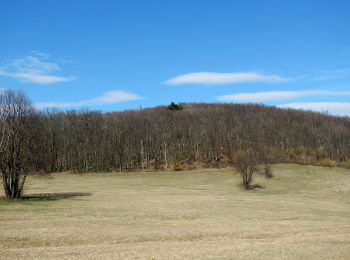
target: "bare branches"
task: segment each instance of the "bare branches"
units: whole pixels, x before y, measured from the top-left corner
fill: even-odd
[[[31,118],[33,111],[30,102],[22,91],[17,92],[9,90],[0,93],[0,109],[2,129],[3,129],[1,140],[1,151],[0,168],[2,175],[4,192],[6,197],[10,199],[15,199],[20,196],[24,186],[26,175],[30,168],[31,155],[32,133],[31,134],[32,125]]]
[[[5,105],[2,105],[6,103],[6,102],[5,98],[6,94],[5,92],[0,92],[0,118],[1,132],[0,149],[0,153],[4,152],[6,149],[8,144],[9,138],[9,128],[7,124],[8,114]]]
[[[242,182],[243,186],[246,190],[252,189],[252,185],[251,184],[253,179],[253,175],[258,172],[258,154],[255,149],[248,148],[244,150],[239,150],[234,157],[234,165],[237,170],[240,174],[242,178]]]

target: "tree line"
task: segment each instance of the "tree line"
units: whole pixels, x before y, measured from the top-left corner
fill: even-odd
[[[230,165],[239,151],[254,147],[269,163],[281,163],[320,164],[326,160],[336,162],[341,164],[349,159],[350,151],[350,118],[329,116],[325,114],[292,110],[256,105],[208,104],[181,104],[182,109],[174,110],[167,107],[158,107],[149,109],[104,113],[86,110],[62,112],[52,110],[36,114],[37,147],[40,147],[35,158],[37,170],[46,172],[65,171],[118,171],[138,169],[166,169],[176,166],[185,168],[204,167],[220,167]]]
[[[190,169],[200,167],[224,167],[233,163],[241,151],[252,149],[259,152],[260,159],[267,163],[333,164],[342,165],[350,160],[350,118],[333,116],[322,113],[285,109],[255,104],[214,104],[198,103],[174,104],[152,108],[117,112],[108,112],[90,111],[86,109],[66,111],[61,111],[53,109],[45,111],[35,111],[23,92],[6,91],[1,94],[1,127],[2,131],[1,158],[0,164],[2,176],[6,176],[6,172],[18,169],[35,172],[59,172],[64,171],[89,172],[105,172],[144,169],[160,170],[167,169]],[[14,157],[17,163],[10,163]]]

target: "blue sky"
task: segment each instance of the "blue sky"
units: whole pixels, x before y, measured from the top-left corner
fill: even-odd
[[[109,111],[163,105],[172,102],[228,102],[237,103],[252,102],[288,107],[327,111],[333,114],[350,116],[350,1],[294,0],[241,1],[217,0],[136,1],[42,0],[29,1],[1,0],[0,5],[0,88],[23,89],[39,110],[54,106],[64,110],[88,107],[93,110]]]

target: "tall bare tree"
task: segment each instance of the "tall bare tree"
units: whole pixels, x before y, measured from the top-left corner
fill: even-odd
[[[33,108],[30,102],[23,92],[8,90],[0,93],[0,114],[2,119],[3,129],[5,129],[3,136],[3,140],[1,153],[0,164],[4,191],[6,198],[11,199],[19,198],[22,192],[27,174],[31,166],[31,148],[33,137],[32,132],[33,126],[32,122]]]

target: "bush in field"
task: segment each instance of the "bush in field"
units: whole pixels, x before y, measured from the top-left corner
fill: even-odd
[[[269,164],[266,164],[265,166],[264,164],[263,173],[266,178],[273,178],[273,175],[271,167]]]
[[[296,155],[294,163],[295,162],[296,164],[305,165],[307,164],[307,159],[306,155],[302,154],[298,155]]]
[[[350,159],[349,159],[344,162],[344,166],[345,168],[349,168],[350,170]]]
[[[273,176],[273,175],[270,163],[271,163],[272,159],[271,154],[271,150],[273,149],[269,149],[266,145],[258,144],[256,151],[256,159],[257,159],[259,164],[261,164],[263,165],[259,168],[263,171],[259,171],[267,178],[272,178]]]
[[[251,183],[253,179],[253,175],[258,172],[258,156],[256,151],[252,149],[249,149],[245,150],[239,150],[234,158],[234,165],[236,169],[240,174],[242,178],[242,184],[244,188],[244,189],[248,190],[253,188],[252,184]]]
[[[319,161],[319,165],[323,167],[335,167],[336,165],[336,161],[332,160],[328,158],[326,159],[322,159],[324,160]]]
[[[176,163],[175,161],[174,167],[174,171],[183,171],[184,170],[184,166],[182,162],[178,161]]]

